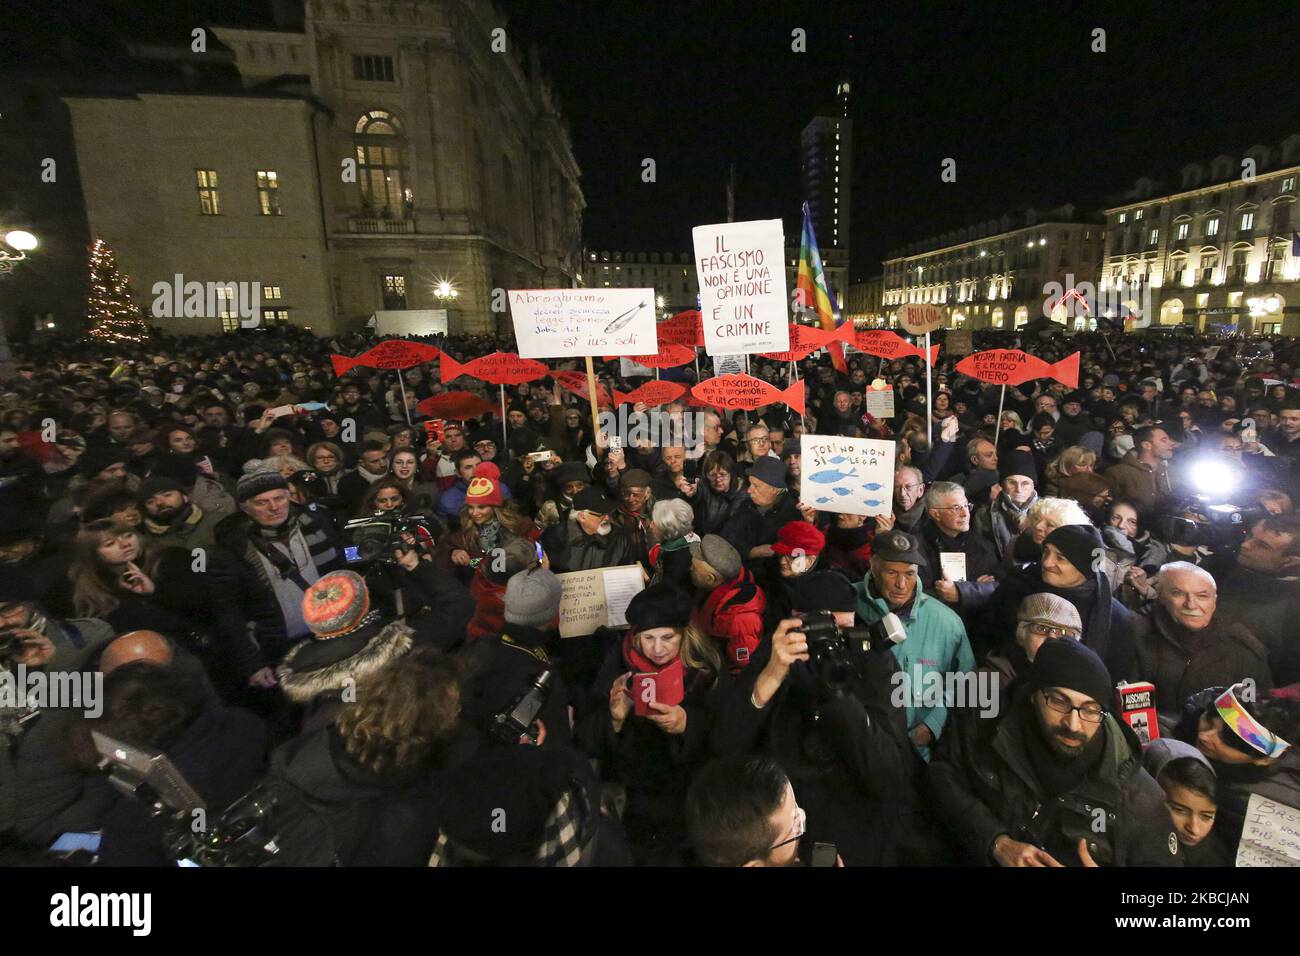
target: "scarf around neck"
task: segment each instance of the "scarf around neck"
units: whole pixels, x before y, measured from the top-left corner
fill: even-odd
[[[639,651],[635,642],[635,635],[630,629],[623,640],[623,655],[625,663],[635,673],[657,673],[670,674],[675,671],[683,676],[683,664],[680,653],[668,664],[660,667]],[[685,686],[684,680],[681,686]]]

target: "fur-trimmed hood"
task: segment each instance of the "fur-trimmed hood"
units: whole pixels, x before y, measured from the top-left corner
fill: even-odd
[[[290,649],[275,671],[285,696],[292,702],[305,703],[322,694],[335,693],[343,689],[347,680],[361,681],[411,649],[414,631],[402,621],[391,621],[375,631],[365,627],[357,633],[324,641],[313,639],[302,641]]]

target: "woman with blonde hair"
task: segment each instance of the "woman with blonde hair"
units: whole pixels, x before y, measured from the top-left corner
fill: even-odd
[[[686,790],[695,768],[706,758],[712,702],[728,682],[716,644],[691,623],[690,595],[669,582],[648,587],[633,598],[626,610],[628,628],[620,644],[612,647],[594,683],[592,708],[575,729],[575,739],[588,754],[600,761],[603,777],[626,787],[627,803],[623,819],[635,861],[641,866],[658,862],[685,838],[683,823]]]
[[[333,496],[338,494],[338,482],[346,471],[344,452],[338,444],[330,441],[318,441],[309,446],[306,452],[305,459],[310,469],[319,474],[325,483],[328,495]]]
[[[1054,496],[1061,496],[1062,481],[1067,483],[1070,477],[1078,474],[1093,473],[1095,464],[1098,458],[1097,453],[1083,446],[1070,446],[1048,464],[1044,472],[1045,493]]]
[[[1040,559],[1042,543],[1053,530],[1064,525],[1092,525],[1090,519],[1077,502],[1072,499],[1052,497],[1044,497],[1036,500],[1027,510],[1021,524],[1021,531],[1013,537],[1007,549],[1003,566],[1009,571]]]
[[[537,525],[504,503],[499,469],[489,461],[478,465],[466,491],[465,504],[460,513],[458,527],[440,538],[431,558],[439,571],[454,572],[464,585],[469,586],[480,562],[496,548],[502,547],[507,538],[520,537],[536,542],[541,533]]]

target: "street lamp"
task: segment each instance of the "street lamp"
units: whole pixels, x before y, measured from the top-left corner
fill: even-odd
[[[444,303],[449,300],[453,300],[459,296],[459,292],[455,287],[453,283],[448,279],[439,278],[435,281],[434,290],[435,297]]]
[[[0,243],[0,274],[6,274],[12,271],[14,264],[27,258],[26,253],[35,249],[38,244],[36,237],[29,232],[22,230],[11,230],[3,235],[3,239]]]

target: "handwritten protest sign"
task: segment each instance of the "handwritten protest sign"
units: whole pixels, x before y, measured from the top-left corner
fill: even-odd
[[[658,352],[654,289],[576,289],[509,290],[509,301],[519,354],[529,358],[620,355],[640,355]]]
[[[654,369],[630,358],[626,357],[619,357],[620,372],[620,376],[625,379],[636,377],[654,376]]]
[[[892,513],[893,478],[895,451],[894,441],[804,434],[801,438],[801,502],[822,511],[866,515],[883,515]]]
[[[464,364],[458,362],[450,356],[444,354],[440,364],[441,377],[444,383],[465,375],[498,385],[517,384],[538,379],[550,374],[550,369],[542,363],[534,360],[522,359],[516,353],[496,352]]]
[[[402,340],[389,340],[380,343],[358,356],[352,357],[332,354],[331,359],[337,376],[341,376],[353,367],[358,366],[380,369],[404,369],[436,358],[442,353],[438,348],[427,344]]]
[[[1051,364],[1017,349],[996,349],[975,353],[965,358],[956,365],[956,370],[961,373],[993,384],[1018,385],[1037,378],[1053,378],[1073,388],[1078,387],[1080,353],[1076,352],[1059,362]]]
[[[572,393],[585,400],[589,398],[588,383],[587,377],[584,373],[570,370],[551,372],[555,381]],[[602,384],[597,384],[597,404],[603,407],[612,405],[612,399],[606,387]]]
[[[629,356],[621,360],[627,362],[636,364],[646,369],[646,372],[636,374],[654,374],[649,370],[675,367],[692,362],[695,357],[694,349],[686,346],[661,344],[657,354]]]
[[[887,388],[882,390],[868,389],[866,393],[866,412],[877,419],[892,419],[895,414],[895,394],[892,388]]]
[[[700,310],[686,310],[657,325],[658,340],[661,347],[666,344],[682,345],[690,347],[702,346],[704,344]]]
[[[680,398],[686,391],[688,387],[680,383],[663,380],[656,380],[645,383],[626,395],[614,389],[613,396],[614,405],[643,403],[649,406],[656,406]]]
[[[753,409],[777,402],[782,402],[803,415],[805,408],[805,383],[799,380],[783,390],[763,380],[749,375],[724,375],[705,380],[692,388],[691,394],[712,407],[728,409]]]
[[[965,329],[956,329],[948,331],[945,335],[945,345],[950,356],[963,356],[970,355],[973,351],[973,334],[971,330]]]
[[[1256,794],[1251,794],[1247,807],[1244,824],[1235,863],[1236,867],[1300,867],[1300,810]]]
[[[947,324],[947,312],[938,306],[909,303],[899,307],[897,315],[899,324],[910,334],[919,335],[942,328]]]
[[[693,229],[695,261],[699,281],[704,342],[708,354],[746,354],[787,350],[789,346],[789,314],[784,263],[784,239],[781,219],[700,225]]]
[[[557,574],[562,589],[559,616],[561,638],[590,635],[599,627],[623,627],[627,624],[625,615],[626,609],[632,598],[644,588],[644,573],[639,564]]]
[[[851,322],[844,322],[837,329],[825,330],[813,326],[790,324],[789,329],[790,345],[788,350],[781,352],[766,352],[760,354],[764,357],[779,361],[800,361],[815,351],[833,342],[853,343],[854,338],[854,329]]]
[[[871,329],[856,331],[852,342],[853,347],[862,352],[889,360],[909,356],[915,356],[925,359],[925,353],[923,349],[913,345],[892,331]],[[931,345],[931,362],[937,361],[940,345]]]

